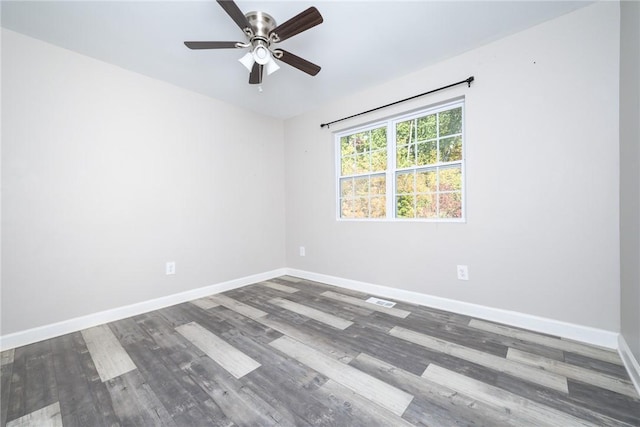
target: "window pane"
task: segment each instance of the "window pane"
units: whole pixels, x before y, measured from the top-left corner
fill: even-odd
[[[437,194],[423,194],[416,196],[416,217],[421,218],[437,218]]]
[[[342,179],[340,182],[340,187],[341,197],[348,197],[353,196],[353,180],[349,178],[347,179]]]
[[[415,145],[407,145],[397,148],[396,153],[396,163],[398,168],[410,167],[415,165]]]
[[[448,191],[461,190],[462,186],[462,175],[460,166],[450,166],[452,167],[440,168],[439,171],[439,191]]]
[[[354,199],[353,214],[355,218],[368,218],[368,213],[369,197],[363,197]]]
[[[372,176],[370,179],[370,193],[373,194],[377,194],[384,195],[386,191],[386,181],[385,176]]]
[[[409,172],[407,173],[401,173],[397,174],[396,183],[396,193],[399,194],[414,193],[414,172]]]
[[[350,144],[349,137],[345,136],[346,137],[341,137],[340,141],[341,149],[341,157],[345,157],[347,155],[352,155],[354,152],[354,148],[352,144]]]
[[[356,156],[356,168],[355,173],[365,173],[370,171],[370,156],[367,152],[366,154],[361,154]]]
[[[387,138],[386,127],[381,127],[371,131],[371,150],[386,150],[387,144]]]
[[[353,218],[353,199],[342,199],[341,202],[341,217],[344,218]]]
[[[371,153],[371,170],[375,172],[382,171],[386,170],[387,166],[387,154],[386,150],[384,151],[375,151]]]
[[[370,148],[369,139],[369,133],[367,130],[366,132],[362,132],[352,135],[351,137],[354,142],[356,152],[361,153],[368,152]]]
[[[435,170],[428,171],[416,172],[416,193],[434,193],[438,190],[437,185],[437,175]]]
[[[439,113],[439,137],[460,133],[462,132],[462,107],[457,108]]]
[[[343,157],[341,160],[341,176],[350,175],[354,173],[355,173],[355,157],[353,156],[346,156],[348,157]]]
[[[415,197],[412,195],[402,195],[396,197],[396,214],[398,218],[415,218],[414,211],[414,207]]]
[[[386,215],[386,197],[382,196],[377,197],[371,197],[370,201],[370,205],[371,209],[370,216],[373,218],[384,218]]]
[[[433,139],[437,137],[436,126],[437,123],[435,114],[427,116],[417,119],[417,140],[421,141],[429,139]]]
[[[437,144],[435,140],[434,141],[421,143],[417,145],[417,165],[421,166],[424,165],[435,164],[437,161]]]
[[[453,193],[444,193],[439,195],[439,217],[444,218],[462,218],[462,211],[461,192],[455,192]]]
[[[358,196],[368,196],[369,192],[369,180],[368,176],[363,178],[358,178],[354,179],[355,191],[355,195]]]
[[[409,121],[401,122],[396,124],[396,145],[404,145],[415,142],[415,131],[414,120],[407,120]]]
[[[442,139],[440,142],[440,162],[445,162],[462,160],[462,137],[460,136]]]

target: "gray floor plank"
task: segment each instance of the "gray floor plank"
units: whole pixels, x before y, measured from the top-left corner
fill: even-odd
[[[90,382],[86,377],[83,371],[81,355],[75,348],[73,334],[69,334],[54,339],[51,341],[61,414],[63,423],[66,427],[105,426],[104,419],[99,411],[91,391]]]
[[[9,401],[11,390],[11,384],[13,369],[13,362],[4,364],[0,368],[0,427],[4,427],[6,425],[8,408],[9,406]]]
[[[322,296],[346,303],[365,308],[373,311],[377,311],[383,313],[396,317],[405,318],[411,313],[409,311],[403,310],[396,308],[388,308],[369,303],[364,300],[348,296],[341,293],[330,291],[326,291],[322,293]]]
[[[295,293],[299,291],[299,289],[289,286],[285,285],[275,282],[267,281],[263,281],[265,282],[260,282],[260,285],[283,292],[290,294]]]
[[[177,426],[168,412],[146,382],[138,370],[132,370],[109,380],[105,383],[110,394],[113,403],[113,407],[122,425],[127,426],[166,426],[175,427]]]

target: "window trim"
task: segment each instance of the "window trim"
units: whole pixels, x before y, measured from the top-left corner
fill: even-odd
[[[340,221],[351,222],[396,222],[409,223],[413,222],[426,223],[467,223],[466,193],[467,189],[466,176],[466,150],[467,142],[465,116],[465,98],[462,97],[431,105],[418,109],[398,114],[364,124],[344,129],[333,133],[335,154],[334,158],[335,164],[335,171],[334,175],[335,185],[334,199],[336,219]],[[383,171],[349,175],[349,177],[368,176],[385,174],[386,217],[382,218],[345,218],[341,216],[341,191],[340,187],[341,177],[341,150],[340,139],[348,135],[381,127],[386,125],[387,135],[387,168]],[[452,109],[459,106],[462,110],[462,159],[458,161],[437,163],[433,165],[413,166],[397,169],[395,129],[397,123]],[[425,169],[437,170],[448,165],[460,165],[461,171],[461,218],[398,218],[396,210],[396,176],[398,172]]]

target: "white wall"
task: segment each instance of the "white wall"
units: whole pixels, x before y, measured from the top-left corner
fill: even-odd
[[[640,2],[624,1],[621,4],[621,34],[620,38],[621,52],[620,87],[620,214],[621,240],[621,332],[636,359],[640,361],[640,155],[640,84],[638,80],[640,73]]]
[[[284,267],[284,223],[283,122],[264,117],[3,29],[2,39],[2,335],[279,268]],[[165,261],[177,261],[177,275],[164,275]]]
[[[287,218],[287,267],[409,290],[618,332],[620,325],[618,137],[619,4],[603,1],[396,80],[285,122]],[[467,224],[369,222],[336,222],[334,146],[332,132],[390,114],[466,95]],[[329,130],[319,128],[320,124],[475,75],[476,81],[471,88],[459,87],[359,119],[352,119]],[[455,264],[469,265],[470,281],[456,281]],[[306,246],[306,257],[298,256],[298,246]]]

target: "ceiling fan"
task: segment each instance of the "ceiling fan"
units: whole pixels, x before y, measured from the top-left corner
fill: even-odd
[[[274,45],[324,22],[322,16],[315,7],[310,7],[282,24],[277,25],[273,17],[266,13],[258,11],[249,12],[244,15],[233,0],[217,0],[217,2],[242,30],[249,41],[244,42],[232,41],[185,41],[184,44],[191,49],[227,49],[232,48],[243,49],[248,48],[249,50],[239,61],[250,71],[249,84],[262,84],[263,70],[265,68],[268,75],[279,69],[275,58],[312,76],[317,75],[321,67],[280,48],[276,48]]]

